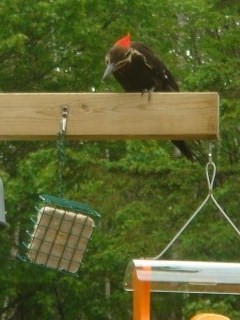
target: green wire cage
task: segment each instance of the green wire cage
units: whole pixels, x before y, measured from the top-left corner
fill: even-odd
[[[34,221],[34,226],[32,232],[28,232],[30,238],[27,244],[25,244],[26,251],[25,258],[21,257],[22,260],[39,265],[58,270],[71,273],[76,274],[83,258],[83,256],[96,224],[96,221],[100,219],[100,214],[96,211],[92,209],[87,205],[73,201],[42,194],[40,198],[43,204],[37,211],[36,219]]]

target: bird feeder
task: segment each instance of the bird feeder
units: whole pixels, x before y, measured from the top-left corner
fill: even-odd
[[[25,246],[27,250],[25,258],[21,258],[24,260],[35,264],[76,274],[78,270],[88,243],[91,237],[95,224],[95,220],[101,216],[96,211],[91,209],[88,205],[47,195],[41,195],[40,197],[44,204],[38,211],[36,218],[34,221],[34,227],[32,232],[27,232],[30,236],[29,242]]]
[[[195,261],[179,261],[163,260],[142,259],[131,261],[128,265],[125,273],[124,286],[126,291],[133,291],[133,320],[150,320],[150,302],[151,292],[164,292],[187,293],[225,294],[229,294],[240,295],[240,263],[201,262]]]
[[[200,293],[217,294],[240,294],[240,263],[201,262],[197,261],[182,261],[141,259],[139,260],[133,260],[128,264],[125,276],[124,285],[127,291],[134,291],[134,281],[141,282],[149,284],[149,291],[154,292]]]
[[[127,291],[133,291],[133,320],[150,320],[150,297],[151,292],[195,293],[218,294],[229,294],[240,295],[240,263],[218,262],[182,261],[162,260],[162,256],[173,244],[210,199],[216,206],[222,215],[236,232],[240,237],[240,231],[216,200],[213,194],[213,186],[216,173],[216,166],[212,160],[211,145],[209,147],[209,161],[206,166],[206,174],[209,192],[207,196],[197,209],[160,254],[152,259],[137,259],[130,262],[127,267],[124,282],[124,286]],[[229,320],[223,316],[218,317],[206,318],[197,317],[192,319],[221,320]]]

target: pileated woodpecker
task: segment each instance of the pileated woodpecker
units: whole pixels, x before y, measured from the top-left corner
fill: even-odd
[[[116,42],[106,55],[105,60],[107,66],[102,79],[103,80],[112,73],[116,79],[124,89],[127,92],[147,92],[149,93],[153,91],[160,92],[175,92],[180,90],[173,76],[164,64],[154,53],[154,52],[142,43],[131,41],[129,32],[127,35]],[[194,160],[191,152],[184,141],[175,141],[174,139],[173,143],[182,153],[188,160]]]

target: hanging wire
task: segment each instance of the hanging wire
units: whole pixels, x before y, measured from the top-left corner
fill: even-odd
[[[65,189],[65,183],[63,174],[66,161],[65,150],[65,137],[67,125],[68,107],[66,105],[62,107],[62,117],[60,123],[60,130],[58,136],[57,143],[58,163],[57,171],[58,175],[59,186],[58,194],[59,192],[59,197],[63,197]]]
[[[240,230],[238,229],[230,218],[224,211],[215,198],[213,194],[213,187],[216,174],[216,166],[214,162],[213,163],[212,150],[212,143],[210,143],[209,146],[208,162],[205,169],[208,187],[208,194],[204,200],[193,214],[179,231],[168,244],[156,257],[152,258],[154,259],[158,259],[162,257],[175,242],[188,226],[197,215],[202,209],[208,201],[210,198],[216,206],[228,222],[240,237]]]

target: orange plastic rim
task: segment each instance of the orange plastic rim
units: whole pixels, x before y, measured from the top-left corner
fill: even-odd
[[[200,314],[196,315],[192,318],[190,319],[193,320],[229,320],[231,319],[225,316],[216,314],[204,313],[205,314]]]

